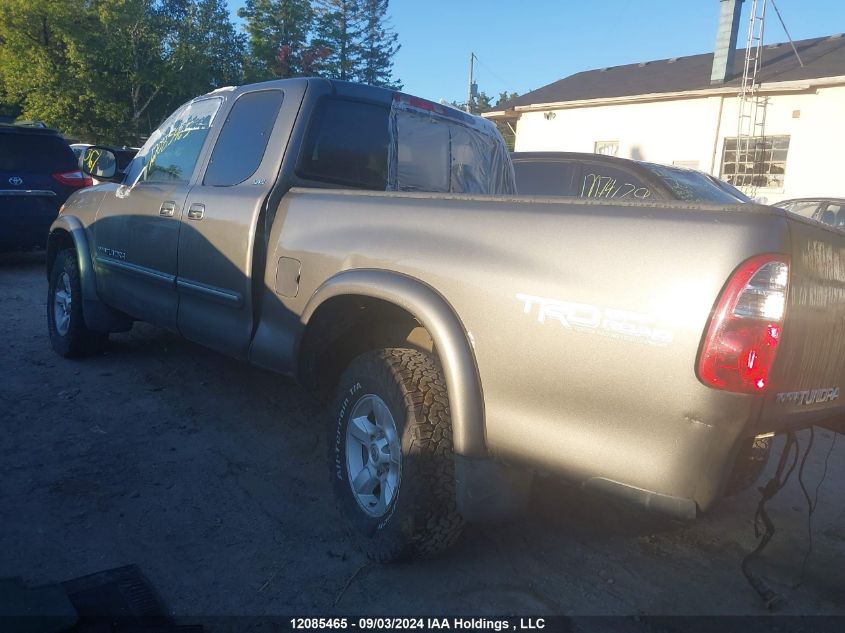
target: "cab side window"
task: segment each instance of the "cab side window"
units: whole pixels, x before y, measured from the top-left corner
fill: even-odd
[[[269,139],[283,100],[283,93],[279,90],[263,90],[242,95],[237,99],[225,121],[214,147],[203,182],[206,186],[232,186],[243,182],[255,173],[263,159]]]
[[[214,117],[221,103],[219,97],[191,102],[179,109],[160,126],[150,137],[131,164],[124,183],[130,185],[146,182],[153,183],[186,183],[190,180]]]

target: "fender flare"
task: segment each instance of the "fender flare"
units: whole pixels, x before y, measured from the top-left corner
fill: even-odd
[[[88,328],[95,331],[110,332],[126,331],[132,327],[132,320],[126,315],[114,309],[100,301],[96,285],[96,278],[90,249],[85,228],[79,219],[73,216],[61,215],[52,223],[48,236],[48,257],[47,274],[49,279],[50,271],[54,254],[54,236],[57,231],[62,231],[68,233],[73,241],[77,256],[83,302],[83,317]]]
[[[63,231],[69,234],[74,243],[77,256],[83,297],[86,302],[93,300],[99,300],[97,293],[95,275],[86,233],[84,227],[78,218],[61,214],[51,225],[48,240],[48,258],[52,250],[53,235],[57,231]],[[49,266],[46,274],[50,274]]]
[[[488,457],[485,445],[483,395],[475,358],[467,333],[455,311],[437,291],[419,280],[404,274],[376,269],[355,269],[341,272],[325,281],[313,294],[302,313],[301,320],[306,326],[319,307],[330,298],[346,295],[360,295],[387,301],[409,312],[427,329],[433,340],[445,375],[453,428],[453,449],[456,454],[468,457]]]

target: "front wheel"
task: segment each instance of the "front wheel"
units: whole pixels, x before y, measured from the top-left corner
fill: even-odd
[[[73,249],[65,249],[58,253],[50,271],[47,306],[48,331],[52,348],[58,355],[69,358],[86,355],[102,350],[109,334],[88,329],[83,318],[81,283],[76,253]]]
[[[368,352],[356,358],[345,372],[339,384],[330,422],[329,460],[335,500],[348,521],[354,538],[369,557],[379,563],[417,556],[430,556],[454,544],[462,529],[463,521],[456,507],[452,433],[447,392],[440,372],[431,356],[417,350],[393,348]]]

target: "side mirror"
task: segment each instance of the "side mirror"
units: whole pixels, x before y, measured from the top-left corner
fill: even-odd
[[[81,162],[81,169],[85,174],[102,181],[118,181],[122,180],[123,174],[118,172],[117,165],[117,160],[113,151],[107,148],[98,146],[92,146],[85,149]]]

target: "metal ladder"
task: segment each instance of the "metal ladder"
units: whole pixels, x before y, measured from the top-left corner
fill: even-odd
[[[764,140],[764,131],[767,99],[759,93],[758,73],[762,63],[763,39],[767,0],[751,0],[742,81],[739,94],[739,109],[737,139],[737,162],[736,185],[751,198],[756,194],[757,186],[755,182],[759,165],[763,164]],[[754,163],[751,173],[745,171],[739,172],[740,165],[746,161]],[[744,155],[745,161],[740,160]]]

